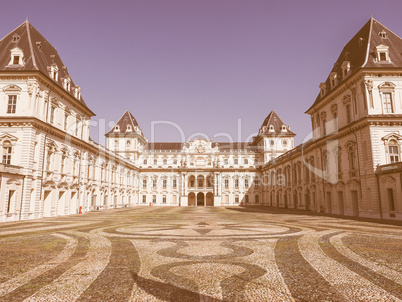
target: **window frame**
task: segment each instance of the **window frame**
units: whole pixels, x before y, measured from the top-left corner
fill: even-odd
[[[14,114],[16,113],[17,101],[17,97],[19,97],[15,94],[8,94],[7,112],[7,114]]]

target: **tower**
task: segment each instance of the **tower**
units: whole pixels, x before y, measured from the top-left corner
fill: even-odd
[[[254,143],[257,144],[258,148],[263,154],[264,164],[270,161],[292,149],[294,146],[294,139],[295,133],[291,131],[289,126],[284,123],[273,109],[265,119],[260,128],[258,134],[254,139]]]
[[[134,162],[137,160],[144,146],[147,142],[138,123],[134,117],[128,109],[115,125],[111,129],[108,133],[104,134],[107,138],[107,148],[112,151],[124,157],[129,159]]]

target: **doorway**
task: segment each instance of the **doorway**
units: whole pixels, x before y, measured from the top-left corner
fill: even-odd
[[[200,192],[200,193],[197,194],[197,206],[205,206],[204,194]]]
[[[210,192],[208,192],[206,196],[206,206],[214,206],[214,197],[212,193]]]

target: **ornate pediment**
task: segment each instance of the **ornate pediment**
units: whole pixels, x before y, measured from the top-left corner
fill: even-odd
[[[391,133],[383,137],[382,138],[383,141],[388,141],[393,139],[397,141],[402,141],[402,136],[400,134],[396,133]]]
[[[18,138],[12,135],[7,133],[7,134],[0,135],[0,142],[3,142],[7,140],[12,142],[14,144],[18,139]]]
[[[204,154],[216,152],[218,148],[216,147],[212,148],[212,141],[208,140],[204,138],[201,137],[189,142],[183,149],[183,151],[189,153]]]

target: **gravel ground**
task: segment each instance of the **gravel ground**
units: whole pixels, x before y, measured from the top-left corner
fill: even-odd
[[[206,301],[211,302],[260,301],[402,301],[402,226],[397,226],[328,217],[257,208],[191,207],[136,207],[98,212],[0,225],[0,301]]]

